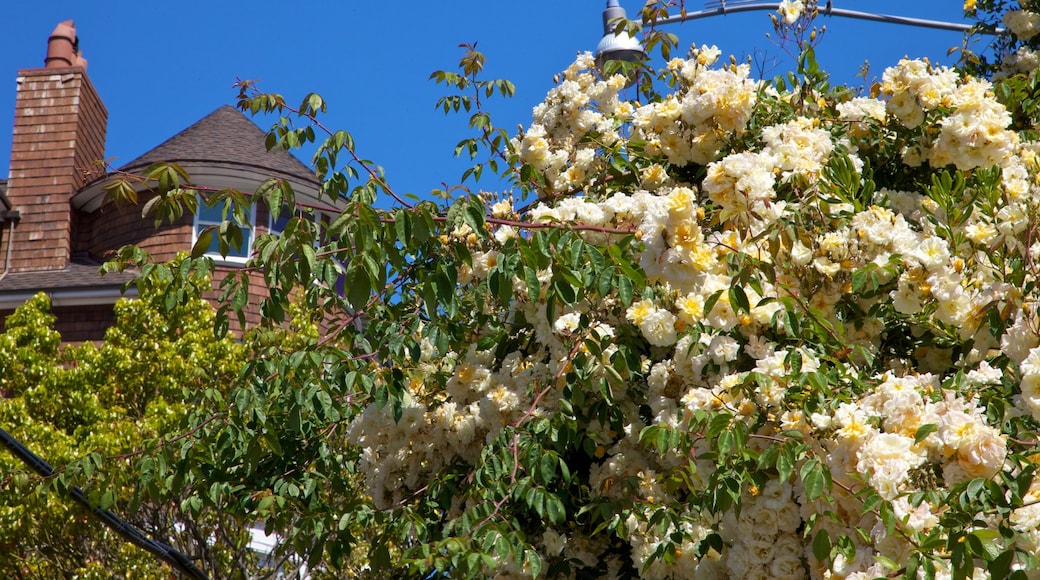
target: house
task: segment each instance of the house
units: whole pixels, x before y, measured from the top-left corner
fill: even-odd
[[[78,40],[73,21],[60,23],[49,38],[44,67],[18,71],[9,178],[0,182],[0,321],[37,291],[50,294],[57,329],[68,342],[99,341],[113,320],[112,308],[130,274],[99,275],[97,267],[123,245],[137,244],[159,260],[171,259],[177,252],[191,248],[199,232],[221,218],[212,211],[200,211],[198,216],[186,215],[176,223],[156,228],[152,219],[142,217],[140,206],[118,206],[107,199],[104,187],[113,177],[104,169],[107,109],[87,74],[87,64],[78,50]],[[250,192],[271,176],[289,181],[300,199],[316,202],[319,182],[312,171],[290,154],[279,149],[266,151],[264,131],[231,106],[222,107],[117,170],[137,175],[156,162],[177,163],[190,174],[193,186]],[[218,270],[214,281],[246,262],[254,236],[272,230],[267,208],[258,207],[244,249],[227,258],[216,255]],[[259,320],[255,310],[247,315],[248,322]],[[148,198],[148,192],[140,192],[141,204]]]

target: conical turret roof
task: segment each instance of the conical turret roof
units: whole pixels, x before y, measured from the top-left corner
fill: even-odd
[[[138,172],[157,162],[185,164],[225,165],[253,169],[270,177],[290,178],[317,185],[318,181],[314,173],[294,156],[279,148],[268,151],[265,146],[265,132],[231,105],[224,105],[164,142],[123,166],[120,170],[131,173]]]

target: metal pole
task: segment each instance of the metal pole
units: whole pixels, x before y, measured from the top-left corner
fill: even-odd
[[[986,29],[977,29],[972,25],[967,24],[872,13],[834,8],[829,0],[823,8],[814,3],[806,9],[815,11],[817,15],[833,16],[878,22],[961,32],[978,32],[983,34],[1002,35],[1006,32],[1004,28]],[[608,0],[607,8],[604,12],[604,34],[597,47],[596,54],[597,62],[608,60],[636,60],[645,54],[639,42],[624,33],[616,36],[615,29],[618,20],[625,18],[624,11],[616,0]],[[776,2],[756,2],[752,0],[715,0],[715,7],[671,16],[649,23],[650,26],[665,25],[734,13],[754,11],[777,11],[782,3]]]
[[[895,24],[962,32],[970,32],[974,30],[973,25],[891,15],[879,14],[836,8],[829,5],[815,8],[819,14]],[[691,12],[681,15],[677,15],[655,21],[654,25],[670,24],[709,17],[749,11],[777,11],[781,3],[777,2],[742,4],[727,4],[723,1],[719,7]],[[984,30],[978,30],[982,33],[1000,35],[1006,32],[1001,28],[992,31]]]

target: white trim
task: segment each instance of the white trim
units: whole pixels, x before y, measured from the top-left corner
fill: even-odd
[[[79,290],[58,290],[42,291],[50,297],[52,307],[84,306],[113,304],[121,297],[136,298],[138,294],[136,287],[131,287],[124,293],[117,288],[110,288]],[[7,310],[19,307],[41,291],[27,291],[15,294],[0,294],[0,309]]]
[[[264,555],[269,555],[273,554],[274,550],[282,539],[278,534],[267,534],[264,530],[258,526],[254,526],[249,528],[251,540],[249,544],[249,548],[254,551]]]

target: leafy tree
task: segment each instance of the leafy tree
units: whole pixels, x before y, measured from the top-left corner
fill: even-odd
[[[181,518],[176,493],[163,503],[152,502],[139,487],[148,472],[154,445],[178,447],[192,440],[178,431],[186,414],[203,391],[226,392],[246,358],[246,348],[230,336],[214,337],[214,309],[201,296],[211,285],[207,264],[180,259],[168,265],[145,265],[137,282],[139,298],[121,300],[115,305],[116,323],[106,331],[105,343],[62,346],[46,296],[40,293],[9,316],[0,339],[0,374],[3,378],[0,423],[32,451],[54,465],[69,465],[46,485],[11,454],[0,455],[3,470],[0,516],[0,570],[12,578],[53,578],[168,577],[168,572],[149,554],[123,540],[67,498],[67,491],[80,484],[92,505],[133,513],[132,523],[158,538],[169,539],[183,550],[203,558],[205,568],[219,571],[233,561],[250,562],[243,554],[249,522],[212,517],[189,520]],[[113,458],[141,457],[137,472],[124,471],[121,465],[99,472]]]
[[[770,82],[754,82],[747,65],[717,64],[721,51],[704,45],[656,70],[642,63],[634,77],[598,73],[590,55],[580,55],[537,109],[532,124],[513,137],[492,123],[485,101],[514,91],[511,83],[482,77],[483,56],[467,45],[459,70],[433,73],[451,91],[438,104],[446,111],[465,111],[477,135],[456,148],[476,161],[465,179],[493,173],[512,182],[511,193],[460,194],[462,187],[440,192],[444,203],[398,196],[379,169],[359,156],[350,134],[323,126],[324,100],[309,94],[297,108],[244,82],[238,99],[241,110],[278,115],[268,143],[290,149],[323,136],[313,160],[324,194],[344,208],[331,222],[295,217],[280,236],[258,239],[250,267],[223,282],[224,301],[211,325],[221,338],[257,275],[265,279],[264,324],[247,338],[245,361],[225,390],[205,381],[185,406],[175,445],[144,444],[141,454],[71,463],[68,471],[101,495],[118,490],[136,506],[178,505],[177,522],[259,522],[282,540],[276,555],[307,565],[312,576],[475,577],[1031,577],[1037,568],[1040,483],[1034,482],[1040,411],[1040,329],[1036,259],[1038,166],[1032,90],[1037,68],[968,58],[958,70],[906,58],[888,69],[871,95],[832,85],[815,63],[814,13],[797,1],[784,3],[775,29],[798,53],[797,69]],[[271,180],[251,200],[233,192],[211,192],[210,203],[228,203],[242,217],[245,204],[295,205],[289,184]],[[1019,54],[1040,17],[1027,9],[1010,17],[999,54]],[[159,216],[177,215],[194,192],[162,185],[149,209]],[[194,257],[164,271],[175,286],[209,263]],[[986,26],[1005,3],[966,3]],[[22,399],[42,378],[29,373],[9,392]],[[246,575],[228,562],[205,562],[215,574]],[[12,361],[35,361],[15,334]],[[56,339],[39,330],[32,340],[55,345]]]

